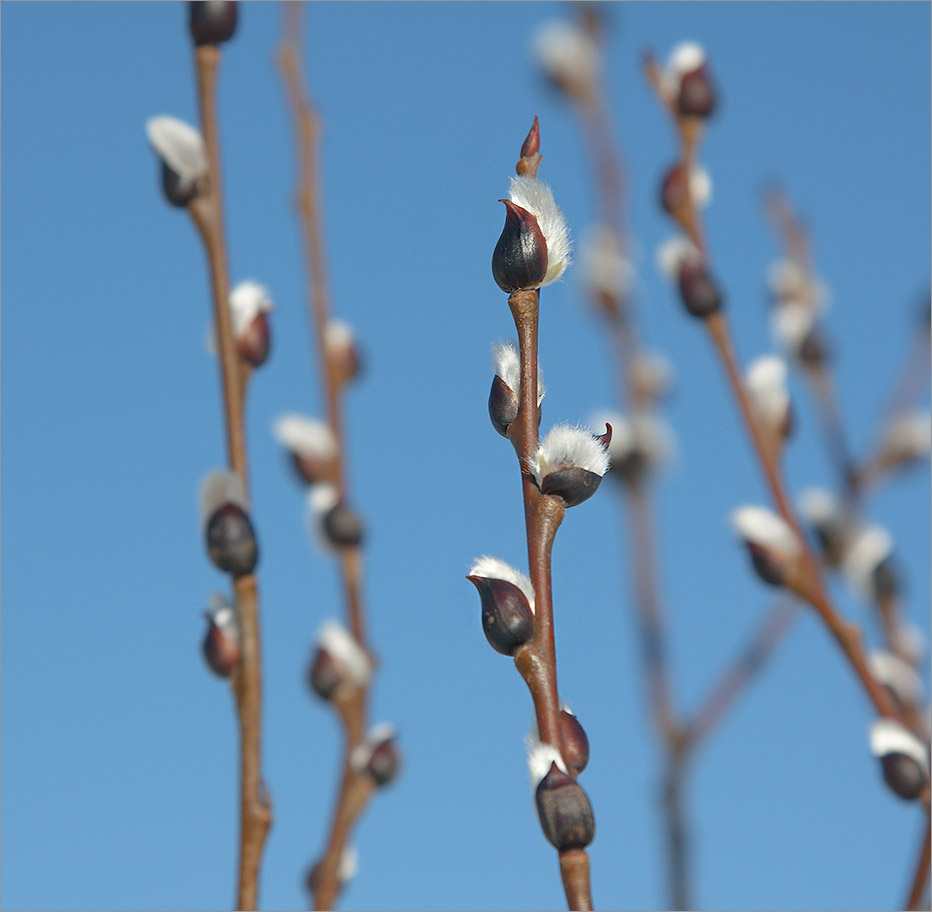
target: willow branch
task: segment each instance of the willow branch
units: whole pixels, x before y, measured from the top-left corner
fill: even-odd
[[[205,246],[208,260],[220,354],[220,361],[229,463],[248,489],[248,479],[243,412],[245,377],[233,338],[229,302],[229,286],[223,226],[221,181],[215,99],[216,74],[220,56],[217,46],[206,45],[195,48],[202,133],[207,151],[209,167],[207,191],[188,206]],[[256,909],[261,856],[271,819],[270,802],[261,778],[261,664],[257,584],[254,575],[235,577],[234,585],[241,628],[241,659],[231,678],[239,718],[240,742],[240,836],[237,908],[243,910]]]
[[[296,206],[303,231],[306,264],[308,269],[309,305],[312,345],[316,349],[324,393],[326,420],[337,446],[333,481],[340,503],[348,499],[343,412],[343,379],[327,344],[327,332],[330,321],[330,296],[322,240],[319,147],[321,125],[305,90],[297,39],[301,29],[302,3],[284,3],[284,37],[279,48],[278,59],[296,128],[299,183],[296,194]],[[357,689],[349,703],[337,707],[345,730],[344,772],[333,815],[328,842],[318,870],[313,900],[315,909],[331,909],[341,888],[338,873],[339,863],[355,822],[366,806],[374,788],[370,775],[352,769],[349,757],[365,736],[368,695],[368,684]],[[368,650],[362,592],[362,551],[357,545],[338,549],[347,618],[351,633],[363,649]]]
[[[923,899],[926,893],[930,871],[930,828],[928,814],[923,821],[923,832],[921,837],[918,861],[915,872],[911,881],[907,900],[904,906],[905,910],[918,910],[927,907],[923,903]]]

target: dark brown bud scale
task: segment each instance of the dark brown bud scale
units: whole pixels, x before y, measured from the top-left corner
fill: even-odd
[[[750,554],[753,567],[759,578],[769,585],[777,587],[783,586],[786,580],[785,568],[765,549],[752,543],[747,543],[747,547]]]
[[[235,640],[222,631],[213,621],[209,621],[209,626],[202,645],[202,650],[208,665],[215,674],[222,678],[227,678],[240,661],[240,650]]]
[[[681,115],[703,118],[707,118],[714,112],[717,100],[715,91],[709,80],[704,66],[683,75],[677,100],[677,106]]]
[[[563,756],[568,767],[578,775],[585,769],[588,763],[590,750],[588,738],[577,717],[566,710],[561,710],[559,717],[560,728],[564,747]]]
[[[895,563],[889,556],[875,567],[871,575],[871,580],[876,599],[894,598],[899,592],[900,588]]]
[[[325,700],[330,700],[345,678],[341,668],[327,651],[319,648],[312,659],[308,672],[308,682],[312,690],[320,697]]]
[[[203,192],[206,181],[183,178],[162,159],[161,164],[161,180],[163,193],[167,201],[173,206],[181,208],[185,207]]]
[[[292,451],[290,455],[291,462],[300,479],[311,485],[332,479],[334,467],[332,459],[322,459],[310,454]]]
[[[689,205],[690,199],[688,181],[686,173],[681,165],[674,165],[667,173],[662,182],[660,194],[661,206],[668,214],[673,215]]]
[[[360,545],[364,536],[363,524],[361,518],[348,507],[342,504],[337,504],[324,515],[323,522],[323,530],[331,544],[337,547],[354,547]]]
[[[926,772],[914,758],[902,753],[889,753],[880,758],[884,780],[893,792],[905,800],[914,800],[921,794],[927,782]]]
[[[679,288],[682,301],[686,309],[691,315],[701,318],[706,317],[721,310],[722,302],[718,287],[707,273],[703,266],[686,260],[681,265],[679,271]]]
[[[500,376],[495,375],[491,386],[488,403],[490,419],[497,432],[503,436],[507,435],[508,428],[517,416],[519,408],[518,398],[515,393]]]
[[[267,359],[270,349],[270,326],[266,312],[260,312],[236,340],[237,351],[241,359],[255,367],[261,366]]]
[[[822,367],[826,362],[829,356],[829,352],[824,340],[820,336],[817,329],[813,329],[799,345],[797,355],[802,363],[807,367],[814,369]]]
[[[189,3],[189,30],[196,45],[214,45],[229,40],[235,33],[238,15],[238,3],[231,0],[194,0]]]
[[[533,288],[539,286],[546,275],[548,263],[547,245],[536,217],[531,213],[508,200],[500,200],[506,207],[506,221],[493,253],[492,262],[493,277],[501,289],[509,294],[520,289]]]
[[[373,749],[366,766],[366,770],[375,782],[377,786],[381,787],[388,784],[396,777],[400,764],[400,758],[394,742],[394,738],[390,738],[381,742]]]
[[[248,514],[238,505],[228,503],[214,512],[207,524],[206,533],[207,547],[211,560],[219,569],[237,576],[249,574],[254,570],[258,561],[258,548],[252,524]]]
[[[579,504],[590,498],[597,491],[603,477],[595,473],[577,466],[569,466],[553,471],[544,477],[540,486],[542,493],[559,497],[563,500],[566,507],[571,507]]]
[[[589,800],[581,786],[553,763],[550,770],[537,787],[535,797],[539,818],[544,835],[551,844],[561,852],[574,849],[583,849],[591,843],[595,834],[594,815]]]
[[[534,616],[524,592],[517,586],[505,580],[478,576],[467,576],[479,592],[481,601],[483,630],[490,645],[501,654],[510,656],[531,639],[534,632]]]

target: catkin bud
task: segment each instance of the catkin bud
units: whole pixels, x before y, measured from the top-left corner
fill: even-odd
[[[493,346],[492,353],[496,373],[491,386],[488,404],[490,419],[497,432],[503,436],[507,435],[508,429],[517,416],[519,408],[519,398],[521,385],[520,370],[520,358],[518,349],[512,342],[501,342]],[[542,372],[538,363],[538,425],[540,420],[540,404],[544,395]]]
[[[608,439],[596,436],[584,429],[567,425],[557,425],[547,434],[540,446],[531,468],[542,493],[560,497],[566,507],[574,506],[586,500],[594,494],[609,466],[607,450]]]
[[[677,107],[681,115],[704,118],[712,114],[716,105],[716,93],[709,79],[706,67],[706,55],[702,46],[692,42],[684,42],[673,49],[669,63],[669,78],[672,82]]]
[[[324,623],[317,635],[314,653],[308,671],[308,682],[312,690],[324,700],[331,700],[342,686],[348,691],[365,686],[371,677],[372,665],[370,657],[354,637],[336,621],[329,620]]]
[[[929,769],[928,748],[904,727],[892,720],[884,718],[873,723],[870,732],[870,741],[872,753],[880,760],[884,779],[893,792],[905,800],[915,800],[927,786],[929,779]]]
[[[506,207],[506,221],[499,239],[493,252],[492,263],[493,278],[503,291],[510,293],[520,289],[539,287],[543,281],[547,271],[547,245],[537,219],[533,214],[509,200],[500,200]]]
[[[362,543],[364,536],[364,529],[362,521],[358,514],[344,504],[338,503],[322,516],[322,528],[330,544],[337,548],[354,547]]]
[[[679,268],[678,283],[682,302],[688,312],[692,315],[703,319],[719,311],[722,306],[722,298],[718,287],[714,280],[710,277],[703,265],[684,259]]]
[[[238,14],[238,4],[232,0],[195,0],[189,3],[189,30],[196,45],[218,44],[229,40],[235,32]]]
[[[503,561],[493,557],[484,556],[475,562],[467,577],[477,588],[481,600],[483,629],[488,642],[497,652],[509,656],[532,638],[534,631],[534,591],[529,579],[523,574]]]
[[[539,783],[535,793],[535,799],[542,830],[548,841],[561,852],[576,849],[584,849],[592,842],[595,832],[594,814],[587,795],[578,783],[553,762],[549,771]]]
[[[780,516],[764,508],[753,506],[745,506],[734,511],[731,516],[732,523],[747,547],[755,570],[763,581],[774,586],[782,586],[790,580],[796,569],[801,551],[801,545],[791,527]]]
[[[575,715],[570,712],[568,708],[563,707],[559,715],[559,721],[564,748],[563,755],[568,767],[578,775],[585,769],[588,763],[590,750],[588,738],[582,726]]]
[[[211,597],[210,607],[205,613],[208,623],[208,627],[202,646],[203,654],[211,670],[220,677],[228,677],[240,660],[240,627],[237,612],[222,596],[215,594]]]
[[[160,158],[160,171],[163,193],[170,204],[177,207],[184,207],[205,191],[207,185],[208,163],[205,145],[199,132],[184,122],[168,116],[151,117],[146,124],[146,130],[150,143]]]
[[[207,547],[211,560],[218,568],[235,576],[251,574],[258,563],[258,547],[253,527],[249,516],[245,509],[246,500],[243,483],[237,474],[229,471],[216,471],[206,477],[201,486],[201,509]]]
[[[381,787],[391,782],[396,776],[400,766],[400,756],[395,743],[396,735],[394,727],[385,723],[374,727],[365,738],[350,754],[350,766],[359,774],[365,772],[371,777],[377,786]]]

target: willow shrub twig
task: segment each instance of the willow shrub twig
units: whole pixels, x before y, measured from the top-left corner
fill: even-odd
[[[309,307],[312,341],[320,367],[324,392],[326,421],[336,444],[332,481],[340,505],[349,498],[345,464],[346,444],[343,417],[343,387],[347,379],[328,344],[328,331],[330,327],[330,296],[324,256],[321,223],[319,146],[320,122],[305,91],[298,44],[301,27],[302,3],[284,3],[283,38],[278,50],[278,60],[296,128],[299,182],[296,204],[303,232],[310,293]],[[343,885],[339,873],[340,863],[353,827],[373,794],[376,784],[367,772],[351,762],[352,755],[365,739],[369,683],[357,685],[350,693],[335,695],[332,701],[344,728],[343,770],[325,850],[309,882],[315,909],[332,909]],[[348,624],[356,643],[368,653],[362,592],[362,552],[359,544],[344,544],[338,550]]]
[[[218,132],[216,117],[216,79],[220,53],[216,44],[197,44],[195,50],[201,127],[208,158],[207,190],[190,203],[189,210],[204,243],[208,261],[219,347],[229,464],[248,491],[248,479],[243,408],[248,371],[237,354],[232,329],[229,302],[229,287],[224,238]],[[256,576],[250,574],[233,578],[241,632],[241,659],[231,675],[239,719],[241,751],[240,780],[240,839],[237,908],[243,910],[255,909],[257,904],[259,871],[264,844],[271,821],[270,800],[261,776],[261,663],[259,629],[259,605]]]

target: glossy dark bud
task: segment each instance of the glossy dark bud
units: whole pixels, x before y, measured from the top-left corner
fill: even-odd
[[[583,849],[592,842],[595,832],[595,822],[590,802],[583,789],[575,780],[552,764],[550,770],[537,787],[535,797],[539,818],[544,835],[551,844],[561,852],[574,849]]]
[[[580,504],[589,498],[597,491],[603,477],[598,474],[577,466],[569,466],[552,472],[544,477],[540,486],[542,493],[560,497],[567,508]]]
[[[201,648],[208,665],[215,674],[222,678],[227,678],[240,661],[240,648],[233,638],[227,635],[217,624],[209,620],[209,626]]]
[[[482,612],[482,624],[485,635],[490,645],[498,652],[504,655],[513,655],[518,648],[526,643],[532,638],[534,631],[534,616],[524,592],[517,586],[505,580],[478,576],[466,576],[476,587],[480,595]]]
[[[312,659],[308,672],[308,682],[312,690],[321,698],[329,701],[345,679],[341,668],[327,651],[319,648]]]
[[[812,368],[818,368],[825,364],[829,356],[828,348],[816,329],[813,329],[800,344],[798,350],[798,357],[805,366]]]
[[[258,560],[258,548],[252,524],[248,515],[242,508],[234,504],[227,503],[213,513],[207,525],[206,532],[207,547],[211,559],[218,568],[235,576],[250,574],[255,568]]]
[[[756,573],[761,580],[769,585],[777,587],[783,586],[786,580],[786,573],[783,564],[779,561],[766,549],[752,543],[748,542],[747,547],[750,554],[753,567]]]
[[[182,208],[186,206],[203,192],[204,181],[182,177],[163,160],[161,160],[161,173],[162,187],[165,198],[171,205]]]
[[[881,599],[895,597],[900,589],[898,577],[893,559],[888,557],[875,567],[871,575],[872,584],[876,598]]]
[[[920,795],[927,782],[926,772],[914,758],[902,753],[891,752],[880,757],[884,780],[893,792],[905,800],[914,800]]]
[[[395,745],[394,738],[389,738],[374,746],[365,769],[379,787],[389,784],[396,776],[400,766],[400,757]]]
[[[320,458],[314,454],[290,451],[290,461],[301,480],[311,485],[330,480],[333,475],[333,460],[329,458]]]
[[[677,102],[678,109],[682,115],[703,118],[709,117],[715,110],[717,100],[715,91],[707,75],[705,67],[700,68],[686,74],[682,77]]]
[[[189,29],[196,45],[213,45],[227,41],[232,37],[236,29],[238,13],[238,4],[232,0],[195,0],[189,3]]]
[[[506,218],[504,228],[493,252],[492,263],[493,277],[501,289],[509,294],[517,290],[538,287],[546,276],[548,261],[547,245],[536,217],[531,213],[508,200],[500,200],[506,207]]]
[[[323,518],[323,530],[329,542],[336,547],[353,547],[361,544],[364,534],[362,519],[348,507],[342,504],[337,504],[326,513]]]
[[[563,756],[568,767],[578,775],[586,768],[589,760],[589,740],[577,717],[566,710],[560,710],[559,721],[564,748]]]
[[[500,376],[496,375],[493,379],[488,402],[489,415],[492,423],[497,432],[503,436],[507,435],[508,428],[517,417],[519,405],[518,399],[515,393]]]
[[[674,165],[667,173],[662,182],[660,195],[662,208],[670,215],[674,215],[688,205],[690,201],[687,175],[681,165]]]
[[[270,326],[266,312],[260,312],[236,340],[238,354],[245,361],[255,367],[261,366],[267,359],[270,349]]]
[[[722,305],[721,295],[717,286],[701,265],[685,261],[680,265],[679,276],[679,288],[682,301],[687,311],[694,316],[703,318],[719,311]]]

